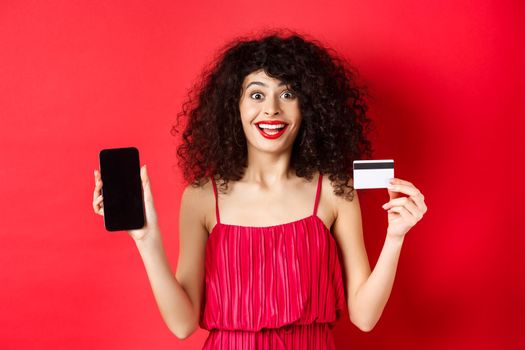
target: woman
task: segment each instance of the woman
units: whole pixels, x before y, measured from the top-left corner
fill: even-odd
[[[382,207],[388,211],[388,227],[384,246],[373,273],[370,268],[364,244],[358,195],[352,185],[352,161],[373,154],[366,134],[370,125],[363,89],[357,86],[353,72],[344,61],[317,42],[295,33],[287,35],[275,32],[251,39],[237,39],[226,45],[214,64],[205,73],[179,115],[189,117],[177,153],[188,184],[182,194],[180,212],[180,254],[176,273],[174,277],[164,251],[146,167],[141,168],[146,209],[146,227],[130,232],[142,257],[160,312],[169,329],[181,340],[189,336],[200,326],[210,331],[203,348],[262,349],[335,349],[330,327],[348,310],[351,322],[364,331],[370,331],[379,319],[390,294],[404,237],[427,210],[423,195],[411,182],[394,178],[389,201]],[[95,170],[94,211],[103,216],[100,174]]]

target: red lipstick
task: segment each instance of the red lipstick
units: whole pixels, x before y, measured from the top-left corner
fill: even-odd
[[[268,121],[261,121],[256,123],[258,129],[262,136],[268,139],[276,139],[280,137],[284,132],[287,128],[288,124],[281,121],[274,120]],[[258,124],[275,125],[283,124],[285,126],[281,129],[275,129],[261,128]],[[266,132],[268,131],[272,133],[271,134]]]

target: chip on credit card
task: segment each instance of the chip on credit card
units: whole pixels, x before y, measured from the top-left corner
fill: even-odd
[[[394,178],[394,159],[383,159],[381,160],[353,160],[353,181],[354,179],[353,188],[358,189],[387,188],[389,184],[390,179]]]

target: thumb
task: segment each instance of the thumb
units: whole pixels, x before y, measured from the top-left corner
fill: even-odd
[[[145,195],[149,199],[151,198],[151,194],[150,181],[147,171],[147,168],[145,164],[141,169],[141,177],[144,189]]]
[[[146,165],[141,168],[141,173],[142,183],[144,195],[144,201],[146,216],[146,221],[148,226],[152,225],[152,227],[156,227],[158,223],[157,220],[157,216],[154,203],[151,187]]]

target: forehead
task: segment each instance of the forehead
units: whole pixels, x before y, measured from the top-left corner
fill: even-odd
[[[243,82],[243,86],[246,87],[253,85],[262,86],[270,86],[274,85],[277,86],[281,86],[286,85],[281,80],[271,77],[266,74],[264,70],[260,70],[251,73],[246,76]]]

